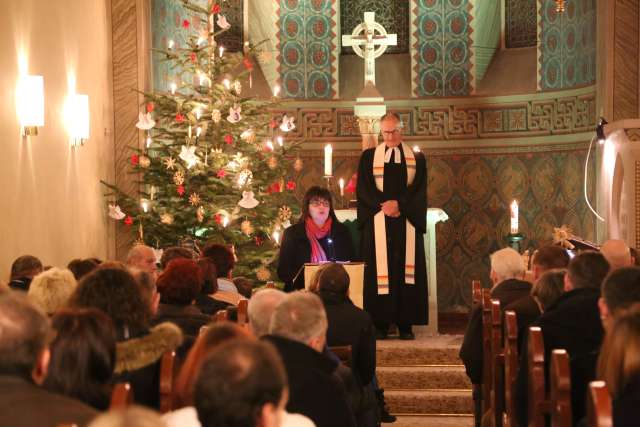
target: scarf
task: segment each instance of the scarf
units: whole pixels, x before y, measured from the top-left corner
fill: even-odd
[[[318,240],[324,238],[330,233],[332,224],[332,218],[329,217],[321,228],[314,222],[312,218],[308,217],[305,221],[305,227],[306,233],[311,245],[311,263],[327,262],[327,257],[323,249]]]
[[[386,231],[385,216],[381,209],[374,217],[374,234],[376,254],[377,285],[379,295],[384,295],[389,294],[389,286]],[[406,219],[406,240],[405,263],[405,284],[415,284],[414,269],[415,271],[415,259],[416,235],[414,226]],[[373,167],[373,175],[377,189],[382,192],[384,187],[384,163],[390,160],[391,154],[385,154],[386,144],[382,143],[376,147],[374,154]],[[416,160],[413,152],[406,144],[402,143],[400,147],[403,151],[405,157],[407,170],[407,186],[413,183],[416,172]],[[387,151],[394,154],[395,162],[398,163],[399,157],[398,148],[392,148]]]

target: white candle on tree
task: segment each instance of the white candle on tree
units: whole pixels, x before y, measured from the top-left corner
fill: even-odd
[[[344,179],[340,177],[339,182],[340,196],[343,197],[344,195]]]
[[[518,232],[518,205],[515,199],[513,201],[510,206],[510,226],[511,234],[517,234]]]
[[[332,148],[331,144],[327,144],[324,149],[324,175],[327,176],[332,176]]]

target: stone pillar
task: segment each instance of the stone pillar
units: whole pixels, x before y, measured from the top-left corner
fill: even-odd
[[[354,108],[354,113],[357,118],[359,128],[362,138],[362,151],[377,146],[378,142],[378,137],[380,130],[380,119],[386,112],[386,107],[384,104],[384,99],[380,94],[376,88],[371,82],[367,82],[366,86],[356,99],[356,104]]]

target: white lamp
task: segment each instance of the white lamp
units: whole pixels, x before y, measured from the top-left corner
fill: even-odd
[[[66,114],[67,127],[71,141],[71,145],[75,147],[83,145],[89,138],[90,134],[90,119],[89,100],[88,95],[71,93],[68,97],[68,102]]]
[[[44,85],[42,76],[26,75],[22,75],[19,80],[17,90],[17,109],[23,136],[36,136],[38,133],[38,127],[44,126]]]

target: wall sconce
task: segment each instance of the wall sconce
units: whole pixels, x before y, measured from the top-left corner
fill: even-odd
[[[42,76],[28,75],[22,75],[19,80],[17,90],[17,110],[23,136],[37,136],[38,132],[38,127],[44,126],[44,85]]]
[[[76,147],[83,145],[89,138],[90,134],[90,122],[89,99],[88,95],[72,93],[68,95],[66,109],[65,113],[68,133],[71,139],[71,146]]]
[[[596,127],[596,133],[597,139],[599,144],[603,144],[606,140],[606,136],[604,130],[604,126],[608,124],[608,123],[604,117],[600,117]]]

